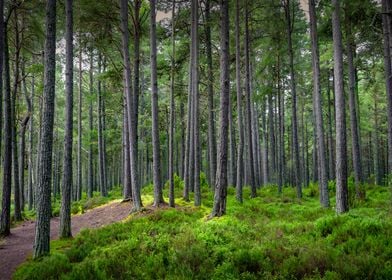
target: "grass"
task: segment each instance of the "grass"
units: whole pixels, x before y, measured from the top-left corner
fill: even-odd
[[[37,261],[31,260],[21,266],[14,275],[14,279],[392,279],[392,231],[390,193],[386,187],[366,185],[367,198],[359,202],[351,200],[356,205],[349,213],[337,216],[333,209],[324,209],[319,206],[317,185],[312,185],[304,189],[304,198],[299,202],[295,197],[295,191],[291,188],[284,188],[283,194],[278,194],[276,187],[271,186],[258,190],[258,198],[250,199],[248,188],[244,192],[244,203],[240,204],[235,201],[233,188],[228,189],[227,215],[220,218],[208,219],[212,204],[212,195],[204,181],[202,189],[204,203],[200,208],[180,199],[176,199],[177,209],[164,209],[133,214],[125,221],[98,229],[82,231],[74,240],[53,241],[51,255]],[[152,185],[143,189],[143,201],[146,206],[152,202]],[[176,180],[176,197],[180,197],[182,181]],[[331,194],[331,206],[335,203]]]

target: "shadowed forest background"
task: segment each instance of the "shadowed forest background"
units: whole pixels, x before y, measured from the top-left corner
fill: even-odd
[[[392,279],[392,188],[392,3],[388,0],[305,0],[188,0],[108,0],[102,1],[80,0],[0,0],[0,126],[1,182],[0,257],[9,259],[0,270],[0,279],[191,279]],[[97,211],[97,226],[83,221],[86,211]],[[20,258],[8,244],[29,244]],[[35,221],[23,238],[19,229]],[[124,220],[122,207],[128,207],[129,215]],[[106,219],[100,221],[99,213],[105,213]]]

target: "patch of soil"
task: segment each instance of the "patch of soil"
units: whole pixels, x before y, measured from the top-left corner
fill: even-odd
[[[17,267],[25,261],[28,256],[32,253],[35,234],[35,221],[27,221],[16,227],[11,229],[11,235],[0,241],[0,280],[4,280],[11,279],[13,274]],[[121,203],[117,201],[90,210],[83,214],[72,216],[72,233],[74,237],[79,233],[82,228],[96,228],[123,220],[129,215],[131,207],[130,203]],[[59,217],[51,218],[51,240],[59,238]]]

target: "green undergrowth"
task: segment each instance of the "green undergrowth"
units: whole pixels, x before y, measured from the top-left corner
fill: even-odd
[[[102,197],[99,192],[94,192],[92,198],[87,198],[87,194],[83,192],[81,200],[71,202],[71,214],[75,215],[78,214],[82,214],[89,210],[108,203],[114,200],[122,198],[122,189],[118,186],[111,188],[106,197]],[[54,198],[56,199],[52,199],[52,216],[56,217],[60,215],[61,201],[59,197]],[[34,220],[36,216],[36,210],[27,210],[26,206],[26,210],[22,212],[23,220]],[[14,220],[14,213],[12,207],[11,213],[12,226],[16,226],[20,223]]]
[[[208,219],[212,202],[212,195],[207,185],[203,182],[203,204],[200,208],[192,206],[192,202],[176,199],[177,209],[166,208],[152,211],[149,207],[140,213],[133,214],[125,221],[94,230],[84,230],[72,240],[53,241],[51,255],[37,261],[29,261],[20,267],[14,275],[14,279],[392,279],[392,228],[389,190],[385,187],[377,186],[366,186],[367,198],[356,203],[349,213],[338,216],[333,209],[324,209],[319,206],[317,185],[312,185],[304,189],[304,198],[300,201],[296,199],[294,189],[288,187],[283,189],[283,194],[278,194],[276,187],[272,186],[258,190],[258,197],[251,200],[248,188],[244,191],[244,203],[240,204],[235,201],[235,192],[233,188],[228,189],[227,215],[220,218]],[[143,189],[143,200],[145,205],[151,203],[152,185]],[[176,196],[181,197],[181,183],[177,178],[176,185]],[[332,192],[331,197],[331,206],[335,205]]]

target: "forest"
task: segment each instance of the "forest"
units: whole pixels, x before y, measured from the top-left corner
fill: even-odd
[[[0,0],[0,279],[384,279],[392,278],[392,0],[68,0]]]

